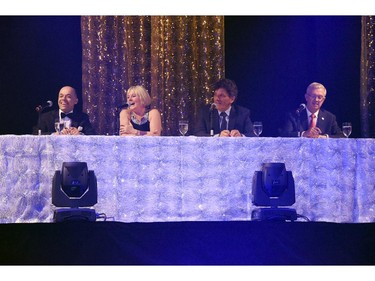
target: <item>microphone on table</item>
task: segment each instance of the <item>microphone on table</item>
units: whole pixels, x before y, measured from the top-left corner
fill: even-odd
[[[42,134],[42,130],[40,126],[41,116],[42,111],[46,108],[52,107],[53,103],[52,101],[48,100],[45,105],[41,106],[43,105],[38,105],[35,109],[38,113],[38,135],[41,135]]]
[[[48,100],[45,105],[41,106],[43,105],[38,105],[35,109],[36,111],[40,113],[46,108],[52,107],[53,103],[52,101]]]
[[[301,103],[298,108],[297,107],[296,113],[299,114],[304,110],[305,110],[306,106],[304,103]]]
[[[297,109],[296,111],[297,117],[297,124],[298,130],[297,135],[300,137],[302,134],[303,129],[301,125],[300,114],[302,111],[306,109],[306,105],[303,103],[301,103]]]

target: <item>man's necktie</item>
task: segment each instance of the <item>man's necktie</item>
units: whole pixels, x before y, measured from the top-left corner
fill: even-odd
[[[61,112],[61,119],[65,118],[66,117],[70,118],[71,119],[72,119],[73,113],[70,113],[66,114],[63,112]]]
[[[222,118],[220,129],[220,131],[227,130],[227,122],[226,118],[227,114],[225,112],[221,112],[223,113],[220,113],[220,115]]]
[[[315,114],[311,114],[310,128],[316,127],[316,115]]]

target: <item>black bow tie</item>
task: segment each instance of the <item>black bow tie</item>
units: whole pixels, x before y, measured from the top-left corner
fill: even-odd
[[[61,117],[62,119],[66,117],[70,118],[71,119],[72,119],[73,113],[70,113],[66,114],[63,112],[61,112]]]

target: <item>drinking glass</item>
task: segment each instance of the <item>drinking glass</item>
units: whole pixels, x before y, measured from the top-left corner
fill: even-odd
[[[69,129],[71,126],[71,120],[65,120],[64,122],[63,120],[64,128]]]
[[[342,125],[342,129],[343,133],[345,136],[346,137],[348,138],[352,132],[352,126],[350,122],[344,122]]]
[[[263,127],[262,122],[258,121],[255,121],[253,124],[253,130],[254,134],[258,137],[260,136],[263,130]]]
[[[64,122],[57,120],[55,122],[55,129],[57,133],[57,134],[61,134],[61,132],[64,128]]]
[[[179,131],[183,137],[184,135],[185,137],[185,133],[186,134],[188,130],[189,122],[185,120],[179,120]]]

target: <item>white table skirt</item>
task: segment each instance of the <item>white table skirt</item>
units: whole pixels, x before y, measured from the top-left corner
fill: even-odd
[[[88,170],[94,170],[97,178],[98,190],[98,202],[95,206],[96,213],[105,213],[107,217],[117,221],[128,222],[199,221],[250,220],[252,210],[257,207],[252,205],[251,198],[252,177],[255,171],[261,170],[262,163],[271,162],[284,162],[288,171],[292,171],[295,182],[296,194],[296,202],[292,207],[296,209],[298,214],[305,216],[314,221],[343,222],[373,222],[375,217],[375,139],[315,139],[293,138],[220,138],[198,137],[130,137],[108,136],[26,136],[5,135],[0,137],[0,223],[29,222],[52,222],[54,207],[51,203],[52,178],[56,170],[61,170],[63,162],[79,161],[88,163]]]

